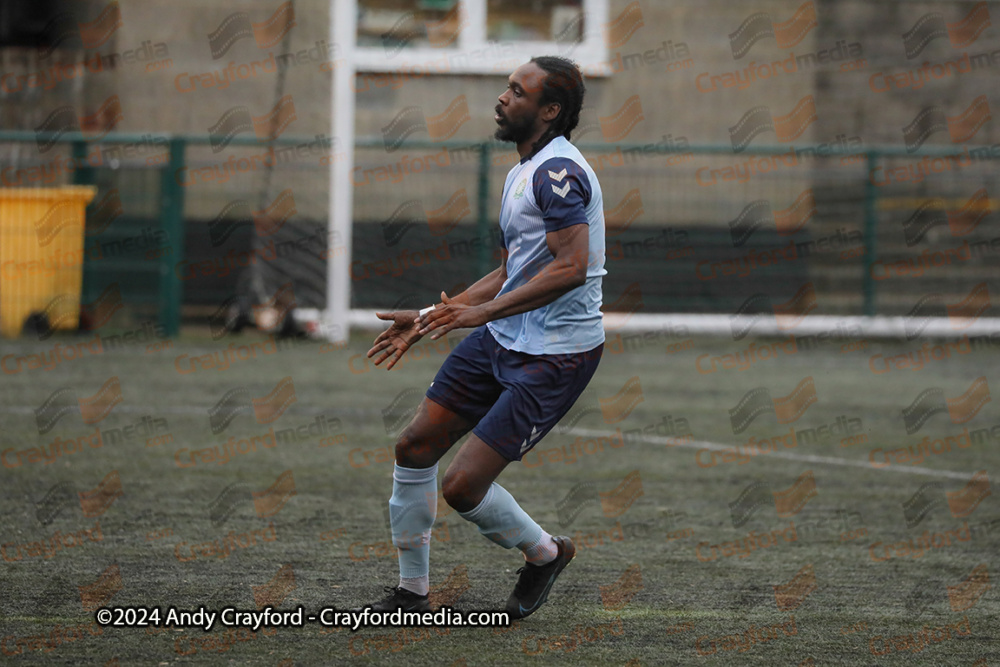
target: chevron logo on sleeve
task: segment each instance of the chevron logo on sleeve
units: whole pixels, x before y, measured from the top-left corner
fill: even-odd
[[[561,189],[556,187],[554,184],[550,184],[554,193],[565,199],[565,198],[569,191],[571,186],[571,182],[567,182]]]
[[[548,171],[548,175],[557,182],[561,182],[567,174],[567,169],[564,167],[558,174],[550,170]]]

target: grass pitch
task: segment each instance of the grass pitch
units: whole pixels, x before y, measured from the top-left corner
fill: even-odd
[[[285,628],[253,634],[229,630],[96,628],[92,609],[99,605],[199,608],[345,608],[372,601],[398,577],[384,508],[391,490],[391,445],[449,349],[423,340],[412,360],[390,373],[372,368],[363,358],[373,336],[358,334],[342,349],[309,342],[280,348],[253,334],[213,341],[206,331],[191,331],[168,345],[129,344],[98,354],[66,347],[94,337],[4,342],[0,400],[2,566],[0,570],[0,661],[6,664],[513,665],[992,664],[999,659],[1000,597],[990,583],[1000,563],[1000,493],[989,493],[1000,463],[1000,419],[988,392],[1000,386],[1000,353],[987,346],[914,365],[923,342],[825,342],[810,350],[774,340],[722,340],[680,335],[612,338],[594,381],[569,416],[499,480],[549,532],[573,536],[579,552],[540,611],[513,627],[440,630]],[[441,502],[430,566],[437,599],[464,609],[500,609],[513,586],[521,556],[491,544]],[[31,368],[50,356],[57,343],[63,350],[54,369]]]

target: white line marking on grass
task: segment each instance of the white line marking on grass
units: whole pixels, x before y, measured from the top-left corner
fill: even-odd
[[[973,473],[961,473],[949,471],[914,467],[905,467],[897,465],[888,465],[884,467],[874,468],[865,462],[834,457],[791,453],[782,451],[769,452],[765,456],[803,462],[848,467],[858,467],[878,472],[885,471],[898,472],[936,477],[942,477],[966,480],[971,479]],[[731,449],[733,447],[716,443],[701,441],[693,441],[679,442],[674,438],[653,435],[639,434],[634,438],[654,444],[658,444],[698,449],[708,449],[718,451]],[[597,436],[606,437],[616,435],[612,432],[590,429],[574,429],[569,430],[567,434],[586,436]]]

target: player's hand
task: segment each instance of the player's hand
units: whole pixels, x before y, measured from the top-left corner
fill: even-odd
[[[394,322],[376,338],[371,349],[367,353],[368,359],[381,352],[374,363],[376,367],[388,358],[390,360],[385,370],[391,370],[407,350],[423,336],[418,331],[420,327],[414,323],[419,311],[409,310],[385,313],[377,312],[376,316],[380,319]]]
[[[453,329],[462,328],[474,328],[485,324],[487,320],[484,312],[479,306],[471,306],[455,301],[442,292],[442,305],[420,317],[415,318],[414,322],[419,328],[419,332],[421,336],[433,331],[431,339],[436,340]]]

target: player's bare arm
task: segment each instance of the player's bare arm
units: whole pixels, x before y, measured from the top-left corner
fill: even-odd
[[[417,318],[421,326],[418,334],[425,335],[433,330],[432,339],[436,339],[457,328],[474,328],[494,320],[507,317],[545,306],[571,290],[585,284],[588,261],[589,242],[587,225],[574,225],[545,234],[547,245],[554,259],[526,284],[502,296],[477,305],[467,305],[456,299],[450,299],[442,292],[443,304]]]
[[[378,318],[394,322],[388,329],[379,334],[367,354],[368,358],[379,355],[373,363],[377,366],[388,359],[387,370],[391,370],[406,351],[424,335],[418,322],[418,310],[405,310],[386,313],[376,312]],[[447,299],[452,303],[456,303],[477,306],[493,299],[500,290],[507,277],[506,268],[507,251],[502,249],[501,265],[496,269],[479,280],[459,295],[450,298],[442,291],[442,300]]]
[[[499,267],[479,280],[463,292],[453,297],[450,297],[450,301],[472,306],[476,306],[493,300],[499,292],[507,278],[506,264],[507,260],[507,253],[506,249],[501,248],[501,263]],[[442,297],[447,296],[442,291]]]

